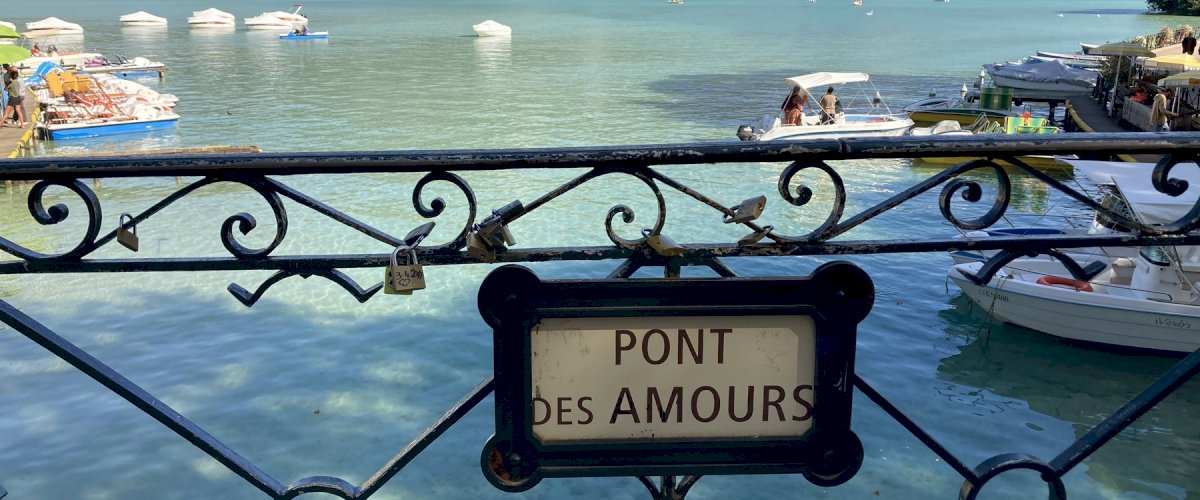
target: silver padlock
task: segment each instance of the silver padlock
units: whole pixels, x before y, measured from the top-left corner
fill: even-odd
[[[732,216],[726,215],[723,220],[726,223],[742,223],[752,221],[758,218],[762,213],[765,208],[767,200],[766,196],[758,196],[758,197],[747,199],[737,206],[731,209],[734,213]]]
[[[385,271],[384,290],[385,294],[411,295],[414,290],[424,289],[426,285],[422,266],[418,263],[415,250],[405,245],[401,245],[393,252],[390,262]],[[403,253],[405,264],[399,262]]]
[[[137,252],[139,245],[139,240],[136,233],[136,226],[132,224],[133,218],[129,213],[122,213],[119,218],[119,223],[116,235],[118,243],[132,251]]]

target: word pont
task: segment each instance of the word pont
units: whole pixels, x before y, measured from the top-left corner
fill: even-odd
[[[544,321],[533,337],[533,393],[531,404],[533,431],[544,439],[595,439],[641,437],[699,437],[732,433],[753,436],[799,435],[807,428],[814,411],[813,358],[811,341],[801,342],[801,337],[811,338],[810,322],[804,317],[786,316],[770,325],[758,324],[692,327],[705,318],[632,318],[624,321],[662,323],[650,328],[613,328],[591,331],[588,319]]]

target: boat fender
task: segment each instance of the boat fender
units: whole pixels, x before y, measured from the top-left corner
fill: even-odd
[[[1089,283],[1077,280],[1055,276],[1043,276],[1036,280],[1037,284],[1050,286],[1061,285],[1073,287],[1077,292],[1092,292],[1093,288]]]

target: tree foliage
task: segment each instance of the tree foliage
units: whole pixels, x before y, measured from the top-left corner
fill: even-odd
[[[1200,0],[1147,0],[1147,5],[1150,11],[1160,13],[1182,15],[1200,15]]]

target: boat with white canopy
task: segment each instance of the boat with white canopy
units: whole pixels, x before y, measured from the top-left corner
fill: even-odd
[[[119,21],[125,26],[168,26],[168,19],[154,15],[144,11],[137,12],[120,16]]]
[[[476,34],[481,37],[498,36],[510,36],[512,32],[512,28],[508,26],[489,19],[473,26],[473,29]]]
[[[192,16],[187,19],[188,24],[194,28],[231,28],[235,27],[236,18],[231,14],[214,8],[210,8],[200,11],[195,11]]]
[[[975,302],[1001,320],[1064,338],[1123,347],[1178,352],[1193,352],[1200,346],[1200,246],[1156,246],[1141,248],[1133,258],[1117,258],[1108,263],[1107,269],[1090,281],[1074,280],[1060,262],[1043,259],[1019,259],[1012,262],[985,284],[978,284],[969,277],[981,269],[982,263],[958,264],[949,269],[948,277]],[[1107,186],[1127,202],[1131,214],[1141,223],[1150,225],[1171,224],[1185,217],[1200,200],[1200,171],[1195,164],[1182,164],[1171,171],[1171,177],[1185,180],[1193,187],[1176,198],[1154,190],[1151,180],[1152,164],[1073,160],[1074,167],[1099,185]]]
[[[38,21],[26,23],[26,28],[31,31],[42,31],[53,30],[60,35],[81,34],[85,31],[82,26],[78,24],[65,21],[56,17],[50,17]]]
[[[742,140],[797,140],[815,138],[834,138],[888,136],[902,136],[913,126],[913,122],[906,114],[893,114],[884,102],[878,91],[872,86],[866,73],[820,72],[785,79],[793,87],[778,113],[765,115],[759,124],[740,125],[736,135]],[[818,94],[824,94],[826,89],[851,84],[856,90],[844,106],[839,98],[834,113],[826,113],[819,104],[820,95],[814,95],[810,89],[817,89]],[[867,94],[868,89],[874,91],[874,97]]]
[[[264,12],[258,16],[248,18],[244,18],[244,24],[250,29],[291,29],[308,25],[308,19],[299,13],[302,8],[302,4],[293,4],[293,10],[289,12],[281,11]]]

